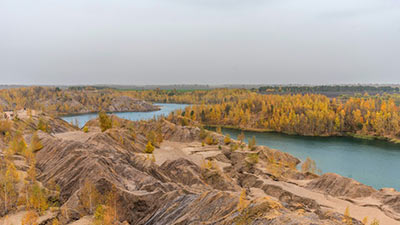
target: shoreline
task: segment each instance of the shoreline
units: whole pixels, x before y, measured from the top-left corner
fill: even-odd
[[[290,136],[309,137],[342,137],[353,138],[357,140],[381,141],[387,143],[398,145],[400,146],[400,139],[379,136],[365,135],[351,133],[347,133],[334,135],[304,135],[295,133],[281,132],[275,131],[270,129],[254,128],[243,128],[231,125],[223,125],[207,124],[203,124],[203,126],[208,127],[212,127],[214,128],[219,127],[228,129],[232,129],[242,131],[254,132],[259,133],[271,133],[282,134]]]
[[[62,117],[70,117],[86,115],[97,114],[100,112],[98,111],[93,111],[91,112],[78,113],[66,114],[59,114],[55,116],[59,118]],[[119,113],[136,112],[151,112],[160,111],[161,109],[161,107],[158,107],[158,109],[152,110],[132,111],[134,110],[117,111],[106,111],[107,114],[112,113]]]

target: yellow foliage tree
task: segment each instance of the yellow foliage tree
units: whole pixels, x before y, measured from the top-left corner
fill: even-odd
[[[80,191],[80,200],[84,210],[90,214],[92,214],[96,208],[96,207],[100,202],[101,199],[100,194],[97,190],[96,188],[90,180],[86,179]]]
[[[27,149],[27,145],[21,131],[16,131],[10,143],[9,142],[9,147],[13,153],[24,154],[25,150]]]
[[[31,139],[30,147],[33,152],[37,151],[43,148],[43,146],[37,134],[37,132],[34,132]]]
[[[256,139],[254,135],[252,138],[253,139],[249,139],[248,144],[250,150],[254,150],[256,147]]]
[[[0,167],[0,195],[1,193],[0,200],[1,198],[3,203],[2,206],[3,208],[6,213],[11,209],[15,207],[18,199],[18,194],[17,185],[19,181],[19,175],[16,169],[14,164],[10,161],[0,162],[1,169]]]
[[[153,153],[154,149],[155,149],[151,142],[149,140],[145,148],[145,153],[149,153],[149,154]]]
[[[301,166],[302,173],[303,172],[319,173],[320,172],[317,168],[315,161],[308,157],[306,159]]]
[[[344,213],[343,222],[347,225],[351,225],[353,224],[352,217],[350,215],[350,211],[348,206],[347,206]]]
[[[99,117],[100,127],[102,132],[106,131],[107,129],[111,129],[112,127],[112,123],[113,125],[111,117],[107,115],[104,111],[102,111],[99,113]]]
[[[53,218],[52,225],[59,225],[60,224],[57,218],[55,218],[54,220]]]
[[[36,225],[38,224],[37,219],[38,221],[38,216],[36,212],[34,211],[30,211],[26,213],[21,222],[22,225]]]
[[[368,217],[364,217],[362,221],[362,224],[367,225],[368,221]]]
[[[247,209],[248,204],[249,204],[246,198],[246,190],[244,189],[243,188],[239,197],[238,207],[238,211],[241,211],[245,209],[246,207]]]
[[[229,145],[231,143],[231,139],[229,134],[225,136],[224,139],[224,143],[225,145]]]

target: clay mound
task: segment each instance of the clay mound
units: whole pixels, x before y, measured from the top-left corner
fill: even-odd
[[[367,197],[377,192],[374,188],[360,183],[350,178],[343,177],[337,174],[331,173],[327,173],[314,180],[307,184],[306,188],[326,193],[333,196],[353,198]]]
[[[298,165],[301,161],[297,158],[287,153],[279,151],[278,150],[269,148],[265,146],[258,146],[256,150],[257,151],[260,158],[260,159],[265,160],[270,162],[273,161],[284,166],[292,166],[294,167]]]
[[[190,161],[186,159],[180,158],[181,159],[173,160],[169,160],[163,163],[160,168],[165,174],[167,176],[172,180],[175,182],[190,186],[195,185],[202,185],[206,184],[202,181],[201,176],[201,170],[197,165]]]
[[[383,211],[387,214],[390,215],[400,221],[400,215],[399,217],[400,211],[400,196],[397,192],[396,194],[390,195],[389,195],[382,197],[381,202],[383,204],[382,207]]]
[[[51,133],[61,133],[78,130],[78,128],[73,126],[67,122],[59,118],[55,118],[45,117],[45,121],[47,124],[49,129],[48,132]]]
[[[177,125],[170,122],[166,120],[161,120],[160,122],[156,121],[153,121],[144,123],[136,122],[135,124],[140,131],[144,133],[146,133],[153,130],[160,130],[163,135],[164,139],[167,140],[181,142],[186,142],[199,141],[200,139],[200,130],[198,127],[184,126]]]
[[[118,147],[110,137],[104,133],[84,143],[83,142],[59,139],[50,135],[41,135],[41,141],[45,147],[36,153],[37,165],[38,168],[41,172],[38,179],[45,183],[49,182],[53,180],[62,187],[61,194],[62,201],[67,201],[80,187],[87,177],[94,183],[105,180],[109,183],[115,184],[118,188],[127,192],[134,192],[140,190],[145,190],[151,192],[158,188],[171,189],[170,184],[163,187],[158,183],[169,181],[155,165],[147,161],[142,157],[137,157],[133,153]],[[103,139],[101,143],[98,142],[101,136]],[[121,209],[122,211],[127,209]]]
[[[56,134],[57,133],[61,133],[80,130],[78,128],[59,118],[55,118],[46,114],[40,113],[41,114],[30,116],[32,117],[28,117],[20,118],[9,122],[13,125],[11,125],[11,134],[22,127],[23,129],[23,133],[31,135],[33,132],[38,130],[40,121],[47,130],[45,131],[48,133]]]
[[[158,210],[149,218],[145,218],[143,221],[147,225],[181,224],[230,224],[222,222],[233,213],[237,211],[238,198],[230,193],[213,191],[210,192],[205,192],[200,195],[189,194],[180,196],[162,207]]]

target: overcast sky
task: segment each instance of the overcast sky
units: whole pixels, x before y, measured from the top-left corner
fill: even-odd
[[[33,0],[0,0],[0,84],[7,84],[223,84],[308,84],[363,83],[400,83],[400,0],[394,0]]]

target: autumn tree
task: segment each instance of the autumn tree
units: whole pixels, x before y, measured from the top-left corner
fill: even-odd
[[[316,165],[315,161],[308,157],[306,159],[301,166],[302,173],[303,172],[320,173],[320,170],[318,170]]]
[[[343,222],[347,225],[352,225],[353,223],[352,217],[350,215],[349,207],[347,206],[344,213]]]
[[[102,132],[106,131],[107,129],[111,129],[112,127],[112,121],[111,117],[107,115],[104,111],[101,111],[98,116],[99,116],[100,127]]]
[[[254,135],[252,138],[248,140],[248,143],[249,149],[254,150],[256,147],[256,139]]]
[[[216,132],[220,134],[222,134],[222,130],[220,126],[217,126],[216,128]]]
[[[34,132],[31,138],[31,140],[30,147],[33,152],[40,150],[40,149],[44,147],[43,146],[38,136],[37,132]]]
[[[110,224],[111,224],[118,220],[117,208],[118,206],[118,200],[117,189],[115,185],[112,185],[111,189],[106,195],[106,203],[107,209],[105,215],[105,221]]]
[[[49,205],[48,206],[46,191],[40,186],[38,182],[35,182],[29,189],[29,205],[28,203],[29,208],[36,210],[39,214],[41,214],[48,209]]]
[[[94,214],[94,220],[93,224],[96,225],[107,225],[104,222],[105,213],[106,209],[105,211],[105,206],[103,205],[98,205],[96,208],[96,210]]]
[[[49,131],[49,127],[48,125],[42,117],[40,117],[37,125],[37,130],[40,130],[44,132],[48,132]]]
[[[97,225],[110,225],[115,224],[116,221],[118,221],[117,209],[118,201],[117,194],[117,190],[115,186],[113,185],[110,190],[105,196],[105,200],[104,204],[98,204],[94,213],[94,224]]]
[[[27,145],[21,131],[16,131],[10,143],[9,142],[9,147],[13,153],[24,154],[25,150],[27,149]]]
[[[224,143],[225,145],[229,145],[231,143],[231,139],[229,134],[227,134],[224,138]]]
[[[237,138],[240,143],[242,143],[244,141],[245,137],[245,135],[243,131],[238,135],[238,138]]]
[[[55,218],[54,220],[53,218],[52,225],[59,225],[60,224],[57,218]]]
[[[36,212],[31,210],[32,211],[28,211],[23,218],[21,222],[22,225],[38,225],[38,216]]]
[[[82,187],[80,191],[80,200],[84,210],[90,214],[93,214],[96,207],[100,202],[101,198],[100,194],[97,190],[96,188],[90,180],[86,179],[84,182]]]
[[[150,141],[153,146],[158,147],[159,147],[162,141],[163,141],[163,137],[161,131],[159,130],[155,131],[151,130],[152,131],[149,131],[146,135],[147,140]]]
[[[249,205],[246,195],[247,197],[246,193],[246,190],[244,189],[243,188],[239,197],[238,207],[238,211],[241,211],[245,209],[246,207],[247,209],[248,203]]]
[[[7,131],[9,134],[11,131],[12,125],[12,121],[8,120],[4,120],[1,118],[0,119],[0,134],[5,135],[6,135]],[[1,116],[1,113],[0,115]]]
[[[15,207],[18,199],[18,194],[17,185],[19,181],[19,175],[16,169],[14,164],[10,161],[9,162],[8,160],[0,162],[0,197],[3,203],[2,206],[4,210],[6,213],[10,210]]]
[[[367,216],[363,218],[362,223],[363,225],[367,225],[368,221],[368,217]]]

